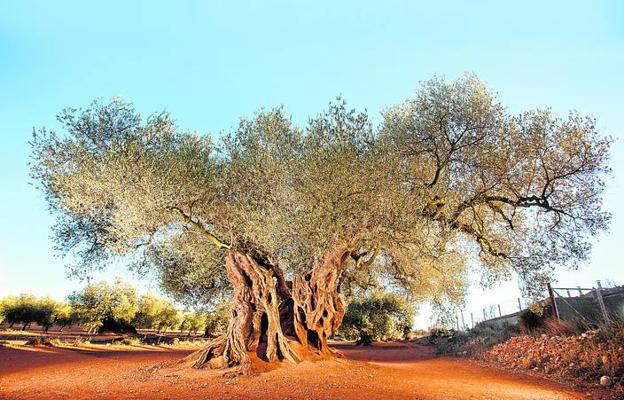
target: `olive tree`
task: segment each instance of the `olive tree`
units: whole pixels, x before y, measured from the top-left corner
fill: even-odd
[[[38,316],[38,300],[34,295],[26,294],[22,294],[20,295],[7,297],[3,299],[4,318],[5,322],[9,323],[10,330],[16,323],[22,323],[22,330],[24,330],[34,322],[35,322]]]
[[[227,303],[221,302],[215,306],[213,310],[206,312],[205,319],[204,336],[209,337],[221,334],[225,332],[227,328],[229,319],[229,307]]]
[[[377,291],[371,294],[355,297],[349,302],[345,316],[339,331],[343,335],[348,339],[356,340],[356,344],[370,345],[374,340],[401,339],[405,338],[412,328],[414,311],[412,305],[396,293],[389,293],[381,291]]]
[[[205,330],[206,326],[206,322],[207,316],[205,313],[196,311],[188,311],[182,314],[182,321],[179,327],[180,331],[187,331],[190,337],[191,333],[195,334],[199,331]]]
[[[52,298],[48,297],[44,297],[38,300],[35,304],[33,320],[44,329],[45,332],[48,332],[49,328],[55,323],[56,317],[56,312],[59,305],[57,301]]]
[[[58,325],[62,332],[66,327],[70,327],[75,324],[79,322],[79,317],[78,313],[74,309],[69,302],[56,302],[54,310],[54,324]]]
[[[88,284],[83,290],[71,294],[68,298],[80,321],[88,328],[89,332],[104,331],[131,331],[135,329],[131,324],[138,310],[138,301],[135,288],[128,284],[117,278],[114,284],[110,285],[104,281],[94,284]]]
[[[138,310],[133,319],[133,325],[138,328],[160,330],[171,325],[171,309],[177,312],[171,303],[164,299],[152,294],[146,294],[140,298],[138,305]]]
[[[143,119],[129,104],[115,98],[109,103],[96,102],[85,110],[67,109],[58,116],[64,131],[61,135],[42,129],[33,135],[33,174],[57,217],[55,236],[60,250],[74,255],[79,261],[73,271],[81,275],[120,257],[128,257],[138,271],[157,271],[164,288],[179,299],[197,303],[216,302],[231,296],[229,328],[196,356],[196,367],[237,367],[242,373],[249,370],[251,350],[262,359],[300,361],[309,351],[337,355],[326,341],[340,325],[345,312],[344,297],[382,285],[415,300],[457,301],[464,295],[467,264],[479,264],[486,282],[507,278],[514,270],[526,284],[526,291],[534,291],[555,265],[573,266],[588,256],[589,238],[607,227],[609,218],[600,205],[611,140],[598,135],[593,119],[572,114],[562,121],[543,109],[512,116],[476,77],[468,75],[450,83],[435,78],[422,84],[414,98],[387,110],[379,127],[372,126],[366,114],[350,110],[339,100],[302,127],[296,126],[281,108],[262,111],[238,124],[237,128],[215,138],[181,130],[166,112]]]
[[[165,302],[161,310],[159,318],[159,322],[157,328],[158,332],[166,332],[167,330],[179,328],[183,317],[181,313],[176,309],[174,305],[168,302]]]

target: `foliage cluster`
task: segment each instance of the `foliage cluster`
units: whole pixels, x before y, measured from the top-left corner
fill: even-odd
[[[75,292],[68,296],[70,303],[78,315],[80,322],[87,328],[89,332],[94,332],[103,327],[107,324],[106,328],[113,327],[126,327],[131,325],[135,316],[139,310],[138,298],[135,288],[119,279],[116,279],[115,283],[111,285],[104,281],[93,284],[89,284],[81,291]]]
[[[410,333],[413,322],[414,309],[406,300],[397,294],[378,291],[372,294],[353,298],[348,305],[346,313],[338,333],[347,339],[354,340],[359,344],[369,344],[374,340],[403,339]]]

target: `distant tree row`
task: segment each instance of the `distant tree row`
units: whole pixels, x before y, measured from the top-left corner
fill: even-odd
[[[138,329],[151,329],[161,332],[169,330],[178,330],[193,333],[204,331],[207,335],[225,330],[227,320],[227,307],[220,305],[213,311],[180,311],[170,301],[152,294],[138,295],[134,287],[118,279],[113,285],[103,282],[88,285],[82,290],[68,295],[68,301],[58,301],[49,297],[38,298],[34,295],[26,294],[6,297],[0,300],[0,323],[7,323],[11,329],[18,323],[24,330],[34,323],[40,325],[47,332],[51,326],[56,325],[62,330],[73,325],[80,324],[91,333],[101,331],[134,331]]]
[[[18,323],[24,331],[34,322],[39,325],[47,332],[51,326],[56,325],[62,330],[73,325],[81,324],[89,333],[100,331],[124,331],[140,329],[151,329],[161,332],[169,330],[177,330],[195,334],[202,331],[207,335],[225,331],[229,314],[227,303],[221,302],[213,311],[180,311],[170,301],[149,293],[138,297],[135,287],[118,279],[112,285],[102,282],[88,285],[83,289],[68,296],[68,301],[58,301],[49,297],[38,298],[30,294],[0,298],[0,323],[7,323],[11,329]],[[343,323],[338,333],[347,339],[356,341],[360,344],[368,344],[376,340],[397,339],[405,337],[411,330],[414,309],[411,304],[395,293],[377,291],[371,294],[355,296],[348,305]]]
[[[18,296],[11,296],[0,299],[0,322],[7,322],[12,329],[15,324],[21,324],[23,329],[28,328],[33,322],[43,327],[46,332],[54,324],[58,325],[61,329],[73,325],[76,321],[76,315],[69,302],[59,302],[49,297],[38,298],[33,295],[27,294],[23,294]]]

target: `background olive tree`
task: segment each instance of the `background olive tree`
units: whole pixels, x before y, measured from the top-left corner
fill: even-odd
[[[133,331],[132,322],[138,311],[138,300],[136,289],[131,285],[118,278],[112,286],[104,281],[94,284],[89,284],[83,289],[68,296],[71,305],[76,312],[80,321],[90,332],[103,331]]]
[[[140,298],[138,302],[137,311],[133,317],[131,324],[137,328],[146,329],[153,329],[159,331],[164,331],[172,329],[177,329],[182,321],[182,315],[170,301],[152,294],[146,294]]]
[[[22,330],[24,330],[35,321],[38,316],[38,300],[35,295],[24,294],[17,296],[11,296],[4,298],[2,302],[3,306],[4,321],[9,324],[9,328],[13,328],[14,324],[22,324]]]
[[[412,329],[414,313],[414,307],[402,297],[395,293],[387,293],[380,290],[374,293],[355,297],[349,302],[346,313],[338,333],[350,340],[355,340],[357,344],[368,345],[377,340],[400,339],[406,338]]]

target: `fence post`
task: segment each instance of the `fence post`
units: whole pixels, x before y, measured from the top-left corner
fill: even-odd
[[[462,324],[462,330],[465,330],[466,328],[465,320],[464,319],[463,310],[460,309],[461,320]]]
[[[556,315],[558,322],[560,319],[560,317],[553,289],[552,288],[550,283],[547,283],[547,285],[550,301],[551,299],[551,306],[555,315]]]
[[[522,311],[522,307],[521,300],[520,298],[516,299],[518,300],[518,303],[519,311]]]
[[[578,292],[579,292],[579,296],[582,296],[582,290],[580,286],[577,286]]]
[[[499,313],[499,317],[502,317],[502,314],[500,304],[497,304]]]
[[[486,314],[486,310],[487,309],[483,308],[483,314],[484,320],[482,321],[486,321],[487,319]]]
[[[598,287],[596,291],[597,298],[601,311],[604,320],[606,324],[610,324],[610,322],[611,322],[606,309],[602,295],[602,290],[601,281],[597,279],[597,285]]]
[[[470,313],[471,321],[471,327],[474,328],[474,321],[473,312]]]

